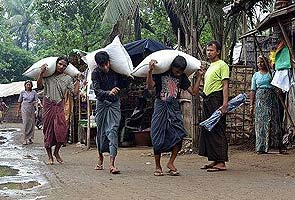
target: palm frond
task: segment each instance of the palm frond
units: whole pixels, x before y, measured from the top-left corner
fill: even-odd
[[[103,22],[108,22],[112,24],[115,24],[118,20],[122,20],[128,18],[128,17],[133,15],[136,9],[140,2],[139,0],[119,0],[121,1],[115,0],[98,0],[97,2],[97,6],[93,9],[95,9],[98,7],[105,7]]]

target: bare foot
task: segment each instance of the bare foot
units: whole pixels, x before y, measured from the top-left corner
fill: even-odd
[[[222,170],[226,170],[226,166],[225,163],[221,162],[218,162],[214,167]]]
[[[209,169],[214,167],[217,163],[218,162],[214,161],[201,167],[200,169]]]
[[[173,165],[175,164],[170,163],[166,163],[168,164],[166,165],[168,169],[173,171],[177,171],[177,168]]]
[[[154,176],[164,176],[164,174],[161,168],[159,168],[154,171]]]
[[[103,167],[103,163],[102,162],[98,162],[94,169],[97,170],[103,170],[104,168]]]
[[[119,174],[120,172],[120,171],[117,167],[113,166],[110,166],[110,173],[113,174]]]
[[[60,153],[54,153],[54,157],[55,156],[58,163],[63,164],[63,161],[59,154]]]
[[[53,165],[54,163],[53,158],[47,160],[49,161],[45,164],[48,165]]]

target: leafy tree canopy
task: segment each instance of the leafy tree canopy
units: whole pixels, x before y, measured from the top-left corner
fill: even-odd
[[[8,83],[14,81],[18,81],[27,79],[21,75],[25,70],[28,67],[34,62],[32,54],[24,49],[21,48],[16,45],[11,35],[4,18],[2,17],[0,19],[0,83]],[[3,6],[0,1],[0,14],[3,16],[5,11],[4,6]]]
[[[43,27],[40,27],[40,33],[38,38],[39,44],[36,50],[42,52],[42,54],[50,54],[54,53],[61,54],[69,54],[72,49],[80,49],[86,51],[90,51],[100,47],[110,28],[107,25],[102,27],[102,14],[97,13],[97,10],[103,10],[103,8],[97,8],[94,14],[95,1],[74,0],[69,1],[59,0],[38,0],[37,3],[38,13],[43,24]]]
[[[13,43],[9,40],[5,40],[0,43],[0,83],[9,83],[9,82],[25,80],[27,78],[23,76],[22,75],[22,74],[28,67],[32,65],[34,61],[33,57],[31,53],[25,50],[20,48]]]

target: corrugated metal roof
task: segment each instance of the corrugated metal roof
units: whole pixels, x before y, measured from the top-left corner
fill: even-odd
[[[18,82],[14,82],[7,84],[0,84],[0,97],[5,97],[18,94],[25,89],[24,86],[25,81],[22,81]],[[37,88],[37,82],[35,81],[33,81],[33,89]]]

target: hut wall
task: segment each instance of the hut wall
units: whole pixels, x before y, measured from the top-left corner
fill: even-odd
[[[256,57],[260,55],[259,51],[255,49],[254,38],[252,37],[247,37],[246,40],[246,60],[245,59],[243,56],[244,55],[243,51],[241,54],[240,63],[244,64],[245,62],[246,61],[246,63],[247,66],[255,68],[256,64]],[[267,57],[269,56],[269,53],[272,47],[276,45],[276,39],[274,38],[263,36],[257,36],[257,39],[260,44],[261,47],[264,55]],[[256,53],[257,51],[257,55]]]
[[[226,118],[227,124],[226,133],[230,140],[230,144],[239,144],[245,142],[250,136],[253,132],[253,118],[250,114],[249,109],[249,97],[244,105],[241,106],[233,111],[227,114],[227,120]],[[251,82],[252,76],[254,72],[254,67],[234,65],[236,66],[232,66],[231,76],[230,81],[229,88],[229,92],[230,99],[238,95],[238,94],[245,93],[249,94],[251,87]]]
[[[122,91],[121,92],[121,110],[122,114],[121,123],[121,129],[124,125],[125,121],[125,119],[130,117],[137,104],[138,98],[142,96],[146,87],[145,79],[141,78],[135,78],[137,79],[133,80],[129,88]],[[141,126],[142,130],[150,127],[153,110],[153,97],[148,99],[147,106],[143,119]]]
[[[21,123],[22,121],[21,116],[17,117],[17,113],[18,101],[19,95],[11,95],[13,96],[3,97],[3,99],[4,101],[8,107],[9,107],[7,112],[5,114],[4,121],[10,123]]]
[[[181,93],[181,97],[184,101],[183,100],[181,104],[181,108],[183,115],[183,120],[184,126],[188,133],[188,136],[191,137],[192,137],[193,129],[193,119],[192,100],[192,96],[187,92],[183,92]]]

